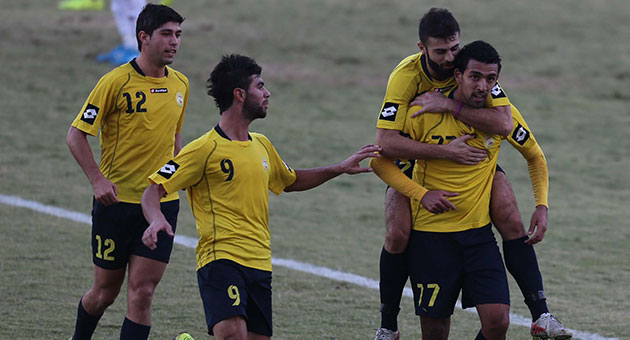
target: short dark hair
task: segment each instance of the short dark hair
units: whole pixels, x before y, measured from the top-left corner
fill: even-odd
[[[163,5],[158,5],[148,3],[139,14],[136,23],[136,37],[138,45],[138,50],[141,51],[142,43],[139,38],[139,33],[143,31],[149,35],[152,35],[155,30],[164,24],[170,22],[176,22],[180,24],[185,20],[182,16],[170,7]]]
[[[432,8],[420,19],[418,31],[420,41],[421,41],[425,46],[429,37],[438,38],[448,38],[460,32],[459,24],[452,14],[447,9],[441,8]]]
[[[485,41],[477,40],[466,45],[461,49],[454,61],[454,69],[459,70],[462,74],[467,68],[470,59],[487,64],[498,64],[498,70],[500,73],[501,67],[501,57],[494,47]]]
[[[221,113],[227,110],[232,104],[234,98],[233,93],[234,89],[239,88],[247,91],[251,83],[253,75],[260,75],[263,69],[256,63],[254,59],[245,56],[234,54],[223,56],[221,61],[215,67],[211,73],[207,83],[208,95],[214,97],[215,102]]]

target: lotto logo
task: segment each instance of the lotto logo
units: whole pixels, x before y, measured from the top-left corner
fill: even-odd
[[[179,164],[178,164],[172,160],[171,160],[161,168],[158,172],[158,174],[168,179],[176,172],[179,167]]]
[[[495,97],[499,97],[500,95],[504,96],[503,93],[501,86],[500,86],[498,82],[492,89],[491,92],[494,98]]]
[[[379,117],[379,119],[384,120],[395,121],[395,119],[398,109],[399,105],[394,103],[391,103],[387,102],[383,107],[383,109]]]
[[[530,132],[526,129],[520,124],[518,124],[518,126],[513,130],[512,139],[520,145],[522,146],[528,140],[530,136]]]
[[[91,125],[93,125],[99,111],[99,108],[91,104],[88,104],[81,118],[81,120]]]

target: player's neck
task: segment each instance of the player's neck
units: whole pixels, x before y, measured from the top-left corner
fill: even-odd
[[[220,127],[223,131],[231,140],[236,141],[245,141],[249,140],[249,125],[251,124],[251,120],[245,119],[240,111],[232,107],[231,108],[223,112],[220,119],[219,124]]]
[[[140,56],[136,58],[136,62],[138,66],[146,76],[157,78],[165,77],[165,70],[166,66],[162,64],[156,64],[151,61],[147,56],[141,53],[140,52]]]

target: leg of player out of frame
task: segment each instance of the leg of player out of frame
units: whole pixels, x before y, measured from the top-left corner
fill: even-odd
[[[520,238],[526,236],[526,233],[523,226],[520,213],[518,210],[516,199],[508,179],[506,175],[500,171],[496,171],[493,182],[491,197],[491,215],[493,223],[501,235],[504,241]]]
[[[215,324],[212,329],[214,336],[216,340],[223,340],[227,339],[244,340],[249,339],[247,329],[246,320],[241,316],[234,316],[227,319],[221,321]],[[271,338],[258,335],[257,339],[269,339]]]
[[[386,234],[384,246],[389,253],[396,254],[404,252],[406,248],[410,236],[411,224],[411,210],[409,198],[401,194],[392,188],[388,188],[386,195],[385,209],[386,225]]]
[[[501,304],[480,304],[476,306],[482,326],[482,333],[487,340],[502,340],[506,338],[506,334],[509,324],[509,305]]]
[[[166,269],[167,264],[159,261],[143,257],[132,255],[129,259],[128,297],[128,307],[127,318],[136,323],[147,326],[151,326],[151,308],[153,295],[156,287],[160,281]]]

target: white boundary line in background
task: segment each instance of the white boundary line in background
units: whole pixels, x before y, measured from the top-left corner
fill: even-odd
[[[289,259],[272,258],[272,264],[278,266],[318,276],[327,278],[332,280],[345,282],[375,290],[379,290],[379,281],[353,274],[339,271]],[[11,196],[0,194],[0,203],[11,206],[24,208],[85,224],[91,224],[91,218],[89,215],[43,204],[35,201],[28,200],[15,196]],[[595,334],[571,329],[574,335],[573,339],[594,340],[618,340],[618,338],[605,338],[596,333]],[[189,248],[196,248],[197,238],[195,238],[176,234],[174,242]],[[516,325],[530,327],[531,323],[530,319],[510,312],[510,323]],[[405,288],[403,295],[409,297],[413,297],[411,288]],[[475,312],[475,309],[467,309],[464,311]],[[457,308],[461,309],[461,304],[458,300]]]

